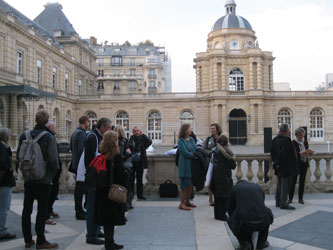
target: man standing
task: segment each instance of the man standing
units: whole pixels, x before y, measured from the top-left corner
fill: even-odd
[[[297,167],[297,158],[296,153],[290,138],[290,132],[288,124],[282,124],[279,129],[279,134],[273,139],[272,143],[271,152],[271,156],[273,163],[273,167],[278,178],[278,180],[275,197],[276,201],[276,207],[280,207],[280,209],[286,209],[291,210],[296,208],[291,206],[287,202],[287,197],[290,190],[291,185],[293,176],[297,176],[298,172]]]
[[[70,171],[76,174],[80,158],[82,154],[84,148],[86,137],[86,131],[88,130],[90,123],[88,116],[84,115],[79,118],[79,125],[72,135],[70,142],[70,147],[72,154],[72,162]],[[84,181],[76,181],[74,196],[76,216],[76,220],[86,220],[86,214],[82,206],[83,195],[86,195],[88,188]]]
[[[84,161],[86,170],[89,166],[90,162],[98,155],[98,144],[102,141],[104,133],[112,129],[111,125],[111,120],[107,118],[102,118],[98,120],[96,127],[91,133],[88,134],[86,141],[84,151],[85,149]],[[100,227],[93,223],[94,212],[95,198],[95,191],[89,186],[87,196],[87,204],[86,209],[87,211],[86,216],[87,232],[86,239],[86,243],[91,244],[100,245],[105,244],[103,240],[98,239],[98,237],[103,237],[100,231]]]
[[[265,197],[264,190],[257,184],[252,183],[242,180],[232,187],[229,199],[229,204],[228,209],[229,217],[228,224],[231,230],[238,240],[240,245],[239,250],[263,249],[269,247],[269,242],[267,241],[269,229],[269,225],[273,223],[273,215],[270,209],[264,205]],[[257,243],[257,247],[253,249],[252,242],[252,233],[258,231],[259,233]]]
[[[133,169],[131,175],[131,185],[130,189],[134,194],[134,187],[135,177],[136,179],[136,184],[137,198],[140,199],[146,199],[143,194],[143,181],[142,181],[144,169],[148,169],[148,162],[146,154],[146,150],[152,143],[151,139],[149,138],[140,130],[136,127],[134,127],[133,130],[133,134],[130,139],[129,144],[133,157],[132,155]]]
[[[50,194],[52,180],[58,170],[59,163],[58,162],[58,151],[55,137],[48,132],[47,132],[38,140],[45,162],[46,160],[46,172],[43,178],[39,180],[25,181],[24,186],[24,200],[22,216],[22,229],[26,248],[31,248],[35,243],[32,237],[31,230],[31,214],[33,210],[33,205],[35,198],[38,202],[35,229],[37,236],[37,242],[36,249],[54,249],[58,247],[58,244],[54,243],[50,243],[46,240],[44,232],[45,230],[45,224],[48,214],[48,205]],[[35,122],[36,120],[36,126],[32,130],[28,132],[33,139],[37,137],[41,133],[47,130],[46,125],[49,120],[49,115],[45,110],[37,111]],[[26,135],[24,132],[20,137],[17,152],[19,153],[23,141],[26,140]]]

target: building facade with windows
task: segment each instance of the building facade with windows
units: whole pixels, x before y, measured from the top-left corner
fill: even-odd
[[[161,65],[151,66],[149,58],[151,50],[156,59],[158,54],[157,47],[115,46],[102,46],[91,49],[88,42],[80,38],[63,13],[59,4],[47,4],[44,11],[33,22],[2,0],[0,0],[0,126],[9,127],[13,130],[12,145],[16,144],[18,137],[24,130],[32,128],[36,111],[45,108],[57,125],[57,135],[59,142],[67,141],[77,125],[79,116],[87,114],[93,127],[100,117],[109,117],[115,125],[123,125],[128,136],[135,125],[152,138],[155,144],[172,145],[182,123],[190,123],[197,136],[203,138],[209,135],[210,124],[216,122],[220,123],[224,134],[229,135],[232,144],[263,145],[263,131],[265,127],[272,127],[274,136],[280,123],[288,123],[293,131],[299,126],[307,126],[311,143],[322,143],[333,139],[333,91],[275,91],[273,85],[273,64],[274,58],[271,52],[262,51],[250,23],[244,18],[236,15],[236,3],[232,0],[227,1],[225,15],[217,20],[208,36],[206,52],[197,53],[194,63],[196,78],[196,93],[175,93],[164,91],[163,74],[160,75]],[[149,93],[149,80],[161,81],[161,88]],[[130,49],[137,49],[148,53],[141,55],[131,54]],[[49,11],[57,14],[55,19],[50,18]]]

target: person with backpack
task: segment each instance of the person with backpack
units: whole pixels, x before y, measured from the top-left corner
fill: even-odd
[[[32,130],[24,133],[20,136],[17,152],[18,153],[19,165],[21,171],[24,179],[24,199],[22,217],[22,228],[26,249],[30,249],[35,243],[32,236],[31,229],[31,214],[33,210],[33,205],[35,198],[38,202],[35,226],[35,230],[37,235],[36,249],[54,249],[58,247],[58,244],[48,242],[45,237],[45,222],[48,216],[48,205],[51,189],[52,180],[58,170],[58,151],[55,137],[48,132],[46,126],[49,120],[49,115],[44,109],[37,112],[35,119],[36,125]]]
[[[72,154],[72,160],[71,165],[69,169],[70,172],[77,174],[77,170],[80,158],[84,149],[85,142],[86,138],[86,132],[88,129],[90,124],[89,117],[84,115],[79,118],[79,125],[76,129],[71,136],[70,143],[70,147]],[[83,209],[82,203],[84,194],[87,198],[88,187],[84,181],[76,181],[75,189],[74,194],[74,200],[75,206],[76,220],[86,220],[86,213]]]

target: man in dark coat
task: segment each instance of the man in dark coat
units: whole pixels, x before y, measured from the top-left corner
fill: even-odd
[[[72,135],[70,142],[70,147],[72,154],[72,160],[71,167],[70,171],[76,174],[80,158],[82,154],[84,148],[86,137],[86,132],[89,127],[90,123],[88,116],[84,115],[79,118],[79,125]],[[86,214],[82,206],[83,195],[86,195],[88,188],[84,181],[77,181],[76,183],[74,195],[76,218],[78,220],[86,220]]]
[[[143,194],[143,180],[142,182],[143,175],[143,171],[148,168],[148,162],[146,154],[146,149],[152,144],[152,140],[142,133],[143,132],[136,127],[134,127],[133,130],[133,134],[129,140],[129,144],[131,151],[133,155],[132,162],[133,160],[133,167],[131,175],[131,190],[134,194],[134,188],[135,176],[136,178],[137,198],[140,199],[146,199]]]
[[[297,176],[298,172],[297,167],[297,158],[296,153],[290,138],[290,132],[288,124],[282,124],[279,129],[279,134],[273,139],[272,143],[271,152],[271,156],[273,163],[273,167],[278,178],[278,180],[275,197],[276,199],[276,207],[280,207],[282,209],[286,209],[291,210],[296,208],[290,206],[287,202],[287,197],[290,190],[291,185],[293,177]]]
[[[238,240],[240,245],[239,250],[252,250],[252,233],[258,231],[259,233],[256,249],[263,249],[269,246],[269,242],[267,240],[269,229],[269,225],[273,223],[273,215],[270,209],[264,205],[265,197],[264,190],[257,184],[252,183],[242,180],[232,187],[229,199],[229,203],[228,210],[229,216],[228,224],[231,230]]]

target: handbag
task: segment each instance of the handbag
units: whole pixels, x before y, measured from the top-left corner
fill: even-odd
[[[114,166],[111,166],[112,170],[111,171],[111,182],[109,191],[108,196],[109,199],[113,201],[121,204],[125,204],[127,200],[127,191],[126,187],[123,186],[118,184],[113,184],[113,178]]]
[[[159,193],[160,197],[169,198],[176,198],[178,195],[178,188],[177,184],[171,182],[173,181],[169,180],[166,180],[164,183],[160,184],[159,191]]]

